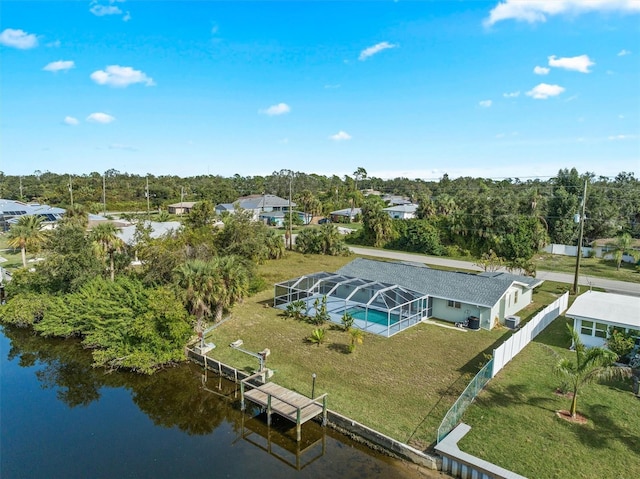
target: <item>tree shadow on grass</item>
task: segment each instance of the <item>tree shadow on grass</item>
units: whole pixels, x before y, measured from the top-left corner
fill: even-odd
[[[328,345],[328,349],[329,349],[336,352],[344,354],[350,354],[351,352],[349,349],[349,345],[341,343],[332,343]]]
[[[605,449],[609,448],[612,442],[618,441],[629,450],[630,453],[637,454],[640,449],[640,437],[636,431],[631,431],[615,420],[615,412],[607,406],[598,404],[592,405],[583,410],[583,414],[591,421],[595,427],[591,428],[581,427],[574,427],[573,430],[578,440],[590,448],[599,449]]]

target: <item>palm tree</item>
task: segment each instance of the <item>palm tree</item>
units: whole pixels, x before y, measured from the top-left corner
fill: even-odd
[[[204,318],[210,314],[214,304],[214,294],[220,287],[218,284],[220,280],[213,267],[211,262],[196,259],[185,262],[176,269],[176,281],[178,286],[183,288],[186,305],[190,313],[196,317],[196,330],[198,334],[202,334]]]
[[[267,254],[268,259],[279,259],[283,257],[285,250],[285,246],[282,235],[273,230],[268,230],[264,239],[266,248]]]
[[[27,267],[26,254],[27,246],[36,248],[45,240],[45,233],[41,230],[43,221],[42,217],[34,215],[23,215],[18,219],[17,223],[12,226],[8,233],[8,245],[13,248],[20,248],[22,258],[23,266]]]
[[[630,233],[624,233],[617,237],[615,243],[611,244],[614,248],[614,258],[616,262],[616,267],[619,272],[623,256],[625,252],[631,250],[632,240]]]
[[[599,347],[587,347],[583,344],[577,331],[569,325],[567,325],[573,344],[576,355],[574,362],[568,358],[561,358],[556,365],[554,371],[559,376],[573,389],[573,396],[571,404],[570,413],[572,418],[576,416],[577,399],[580,388],[595,381],[610,379],[616,377],[626,377],[630,375],[630,368],[618,367],[613,366],[613,362],[617,359],[616,353],[605,348]]]
[[[351,352],[355,351],[357,345],[362,345],[364,340],[364,334],[362,330],[357,328],[349,328],[350,341],[349,350]]]
[[[115,277],[115,273],[114,256],[116,252],[121,251],[124,246],[124,242],[117,236],[118,228],[113,223],[107,222],[96,225],[91,231],[90,236],[97,246],[101,254],[109,257],[109,268],[111,281],[114,281]]]
[[[224,311],[243,299],[248,294],[249,288],[249,273],[243,261],[240,257],[233,255],[214,258],[211,263],[212,267],[217,273],[219,280],[215,283],[216,287],[214,291],[215,315],[215,321],[221,320]]]

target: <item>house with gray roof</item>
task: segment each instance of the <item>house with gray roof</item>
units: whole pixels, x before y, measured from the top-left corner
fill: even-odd
[[[491,329],[497,321],[503,325],[506,316],[514,315],[531,302],[533,289],[541,284],[541,280],[502,272],[477,274],[433,269],[423,265],[379,261],[357,258],[336,272],[338,273],[398,285],[428,295],[430,300],[429,316],[452,322],[461,322],[472,316],[479,318],[481,329]]]
[[[418,208],[418,205],[412,204],[403,204],[401,205],[396,205],[385,208],[383,208],[383,211],[387,212],[392,219],[411,219],[416,217],[416,212]]]
[[[288,211],[290,206],[293,208],[297,205],[293,202],[289,203],[289,200],[270,194],[264,194],[260,195],[250,195],[238,198],[233,204],[220,204],[215,206],[216,213],[221,214],[225,212],[232,214],[237,210],[243,210],[251,212],[254,220],[259,220],[262,213],[279,212],[279,213]]]
[[[477,318],[480,328],[490,330],[498,323],[504,324],[506,317],[517,314],[520,310],[531,303],[534,288],[541,284],[542,280],[501,272],[490,272],[478,274],[433,269],[421,264],[390,262],[358,258],[333,273],[318,273],[286,282],[276,285],[276,306],[284,308],[288,302],[303,299],[308,303],[321,295],[328,296],[329,304],[337,304],[332,311],[337,315],[347,311],[365,310],[363,314],[366,321],[372,309],[377,308],[376,316],[382,315],[382,325],[386,327],[387,336],[421,320],[431,317],[454,323],[462,322],[471,317]],[[356,304],[362,289],[375,284],[378,292],[369,294],[360,304]],[[392,308],[386,310],[381,301],[377,299],[382,292],[387,296],[383,304],[393,304]],[[399,301],[400,296],[399,290],[406,299]],[[391,330],[398,323],[398,330]]]
[[[26,203],[19,201],[4,199],[0,199],[0,231],[7,230],[11,224],[16,223],[21,216],[26,216],[30,215],[42,217],[45,226],[54,224],[61,219],[66,212],[65,209],[37,203]]]

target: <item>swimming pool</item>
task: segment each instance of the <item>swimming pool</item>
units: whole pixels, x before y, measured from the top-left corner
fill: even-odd
[[[388,316],[386,312],[373,309],[366,310],[361,308],[351,308],[345,311],[345,312],[350,314],[354,319],[364,320],[381,325],[394,324],[399,321],[399,316],[396,314],[389,314]]]

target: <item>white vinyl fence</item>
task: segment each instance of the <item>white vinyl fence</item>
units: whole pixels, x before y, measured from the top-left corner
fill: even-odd
[[[493,365],[492,378],[514,357],[545,328],[556,318],[562,314],[568,307],[568,303],[569,293],[567,292],[551,304],[547,306],[528,322],[510,338],[493,351]]]

